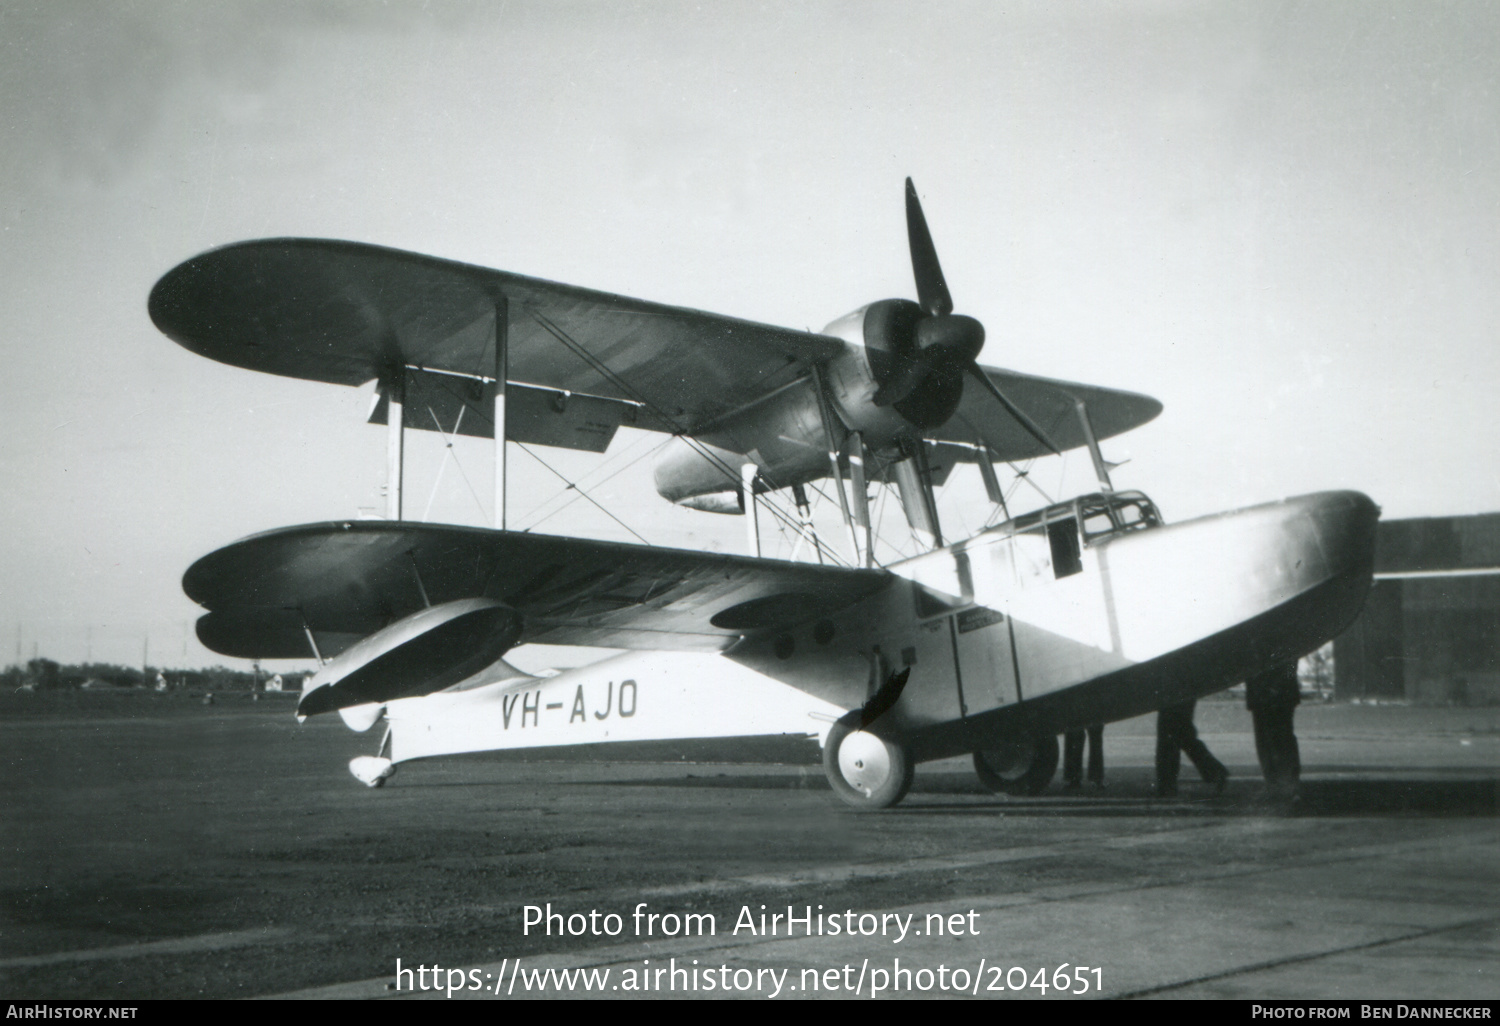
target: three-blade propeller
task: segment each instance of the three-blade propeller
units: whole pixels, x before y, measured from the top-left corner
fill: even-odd
[[[911,348],[903,354],[899,365],[880,386],[873,400],[880,407],[901,402],[932,376],[955,377],[966,373],[978,380],[1006,411],[1042,444],[1055,454],[1060,452],[1028,415],[1008,399],[976,362],[985,341],[985,329],[976,318],[952,313],[953,303],[912,178],[906,178],[906,212],[910,252],[919,302],[924,314],[916,324]]]

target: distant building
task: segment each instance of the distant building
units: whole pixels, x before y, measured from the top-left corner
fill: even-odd
[[[1336,698],[1402,700],[1423,704],[1500,705],[1500,512],[1473,516],[1382,521],[1377,528],[1375,582],[1359,619],[1335,641]]]

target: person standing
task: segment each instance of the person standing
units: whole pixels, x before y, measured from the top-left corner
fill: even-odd
[[[1227,768],[1217,760],[1198,737],[1193,721],[1196,702],[1190,701],[1160,709],[1158,713],[1156,755],[1157,795],[1163,797],[1177,796],[1181,754],[1185,752],[1194,764],[1203,780],[1214,787],[1216,795],[1223,792],[1229,774]]]
[[[1300,751],[1293,727],[1294,712],[1301,699],[1296,659],[1278,665],[1246,681],[1246,706],[1252,715],[1257,756],[1261,765],[1267,796],[1278,801],[1295,801],[1298,796],[1300,777]]]
[[[1077,791],[1082,787],[1084,757],[1083,752],[1086,739],[1088,751],[1087,780],[1097,788],[1104,788],[1104,767],[1102,742],[1103,724],[1095,724],[1083,730],[1068,731],[1064,735],[1064,791]]]

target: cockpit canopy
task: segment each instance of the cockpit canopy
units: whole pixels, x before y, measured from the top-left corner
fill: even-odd
[[[1161,526],[1162,521],[1159,513],[1149,498],[1139,492],[1129,491],[1114,493],[1092,493],[1021,516],[999,526],[996,530],[1012,535],[1036,533],[1045,535],[1049,544],[1055,577],[1062,578],[1082,571],[1081,549],[1114,535]]]
[[[1049,525],[1071,521],[1077,525],[1086,544],[1106,536],[1160,526],[1163,521],[1153,502],[1140,491],[1126,491],[1111,493],[1091,493],[1020,516],[1000,526],[1000,530],[1013,534],[1046,530]]]
[[[1152,528],[1162,525],[1162,519],[1153,502],[1139,491],[1101,495],[1097,493],[1074,500],[1085,541],[1105,535]]]
[[[1093,492],[1064,502],[1054,502],[1048,507],[1023,514],[999,526],[1011,535],[1044,528],[1051,523],[1069,519],[1079,524],[1086,541],[1126,531],[1139,531],[1161,525],[1162,520],[1156,504],[1140,492]]]

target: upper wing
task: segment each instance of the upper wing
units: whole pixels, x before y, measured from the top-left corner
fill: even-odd
[[[842,568],[579,539],[441,525],[355,521],[285,528],[249,537],[199,559],[184,576],[185,593],[211,611],[198,621],[199,638],[214,652],[249,658],[298,658],[312,655],[303,627],[311,631],[323,655],[337,654],[364,637],[424,607],[423,592],[432,605],[463,598],[494,597],[520,612],[524,625],[521,642],[622,648],[718,651],[745,634],[812,620],[831,613],[885,586],[892,578],[886,571]]]
[[[980,368],[1014,404],[1026,412],[1061,452],[1087,444],[1076,409],[1076,401],[1084,401],[1095,436],[1101,439],[1119,434],[1154,419],[1162,410],[1162,403],[1150,397],[1135,393],[1044,378],[988,367]],[[1049,450],[1035,439],[1021,424],[977,385],[966,386],[958,411],[947,423],[929,434],[938,440],[971,444],[985,443],[1000,459],[1010,461],[1048,455]]]
[[[578,448],[592,448],[620,423],[685,433],[793,380],[842,349],[835,339],[683,308],[674,307],[380,247],[341,241],[278,239],[233,244],[192,258],[166,274],[150,293],[149,312],[159,330],[196,353],[236,366],[314,380],[357,386],[404,365],[454,375],[493,377],[495,370],[494,332],[497,300],[508,303],[508,380],[541,387],[517,390],[518,416],[507,416],[514,439],[564,445],[571,436],[594,440]],[[408,424],[453,431],[461,405],[483,411],[493,388],[474,380],[417,372]],[[594,425],[577,431],[548,424],[549,436],[527,435],[527,425],[547,402],[560,414],[572,400],[569,392],[619,401],[574,413]],[[468,415],[457,427],[462,433],[493,437],[493,425],[484,412]]]

